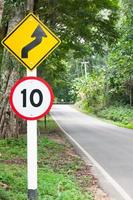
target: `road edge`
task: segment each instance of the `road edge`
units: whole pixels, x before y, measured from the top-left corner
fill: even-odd
[[[65,131],[61,125],[60,125],[51,112],[50,113],[50,114],[53,119],[64,134],[66,137],[75,148],[75,149],[77,152],[83,159],[87,164],[93,164],[93,168],[92,172],[94,172],[94,173],[98,179],[100,184],[105,192],[108,193],[111,200],[132,200],[132,199],[118,183],[113,179],[99,163],[87,152],[86,152],[80,144]],[[105,184],[109,185],[106,188]],[[109,189],[107,188],[110,187]],[[105,180],[107,181],[104,181]]]

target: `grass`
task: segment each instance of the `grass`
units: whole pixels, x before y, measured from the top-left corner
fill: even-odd
[[[133,106],[132,108],[128,106],[111,106],[107,108],[105,108],[95,111],[94,108],[91,107],[91,108],[86,104],[82,104],[80,101],[79,103],[75,103],[77,104],[75,105],[77,109],[86,114],[87,114],[91,115],[95,117],[99,117],[109,121],[109,122],[121,127],[132,129],[133,129]]]
[[[102,110],[97,113],[97,116],[104,118],[108,120],[112,120],[116,125],[127,128],[133,129],[133,108],[132,108],[121,106],[115,107],[117,106],[111,106],[108,108],[106,108]]]
[[[2,182],[1,187],[3,183],[3,186],[0,190],[0,199],[3,200],[26,200],[26,167],[24,165],[6,164],[1,164],[0,167],[0,182],[1,184]]]
[[[39,195],[38,200],[93,200],[92,194],[88,191],[86,191],[83,185],[87,184],[87,185],[91,184],[91,179],[90,175],[86,181],[86,175],[82,175],[85,165],[81,159],[75,154],[74,154],[71,146],[64,139],[63,143],[58,136],[57,132],[60,132],[57,126],[50,117],[48,117],[47,126],[44,133],[44,122],[40,120],[39,125],[40,129],[42,133],[38,138],[38,193]],[[27,200],[27,183],[26,160],[26,136],[23,136],[18,139],[10,139],[0,140],[0,157],[1,161],[0,168],[0,200]],[[77,175],[81,174],[81,176]]]

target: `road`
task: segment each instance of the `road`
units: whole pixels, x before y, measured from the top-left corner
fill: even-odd
[[[52,108],[51,114],[57,122],[70,137],[80,145],[107,173],[118,185],[116,185],[119,191],[125,200],[133,200],[133,131],[125,128],[121,128],[94,117],[89,116],[78,111],[72,106],[68,105],[54,105]],[[122,193],[121,191],[122,188]],[[118,200],[120,199],[115,199]]]

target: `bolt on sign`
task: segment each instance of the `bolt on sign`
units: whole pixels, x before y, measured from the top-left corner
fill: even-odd
[[[31,70],[32,70],[36,67],[54,50],[61,42],[59,38],[51,31],[50,31],[48,27],[43,24],[33,13],[31,13],[25,17],[15,28],[15,29],[10,33],[3,39],[2,43],[19,61],[26,67]]]

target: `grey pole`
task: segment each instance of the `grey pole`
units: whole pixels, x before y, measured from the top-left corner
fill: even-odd
[[[28,200],[37,200],[37,190],[38,189],[34,190],[29,189],[28,192]]]
[[[85,76],[86,79],[87,77],[87,66],[89,63],[89,61],[84,61],[80,63],[83,64],[84,68]]]

